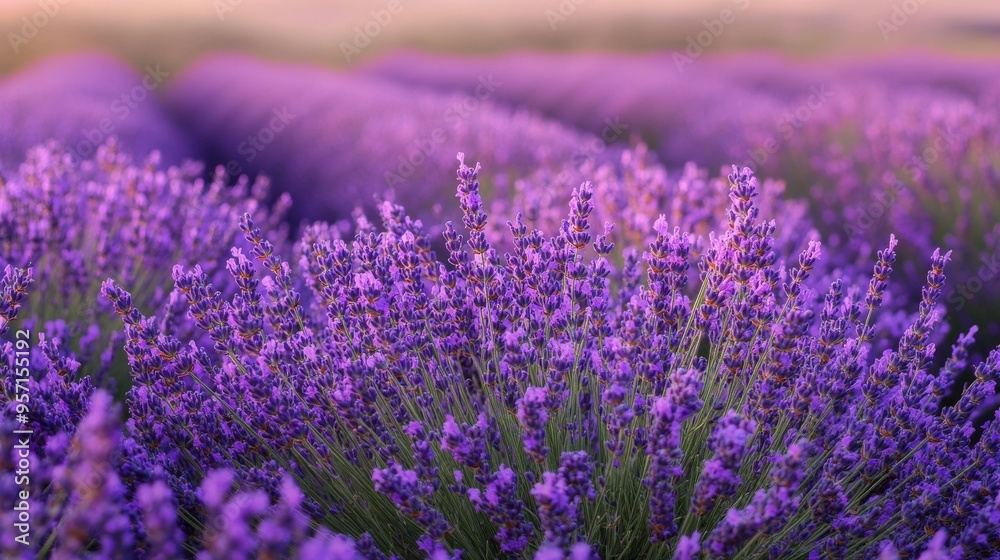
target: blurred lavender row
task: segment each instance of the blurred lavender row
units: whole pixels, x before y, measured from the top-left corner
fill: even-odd
[[[159,65],[152,65],[138,72],[114,58],[98,54],[76,54],[47,59],[22,69],[0,81],[0,163],[11,168],[24,159],[28,149],[55,139],[66,147],[78,161],[91,158],[100,146],[113,136],[118,138],[120,148],[125,152],[143,159],[156,149],[165,163],[180,163],[183,158],[192,156],[186,135],[166,113],[158,99],[159,93],[172,71]]]
[[[0,80],[0,160],[8,169],[23,161],[29,148],[55,139],[78,160],[89,159],[106,140],[116,136],[118,149],[141,160],[157,149],[163,162],[173,164],[191,158],[222,165],[231,176],[263,174],[273,179],[278,191],[289,192],[296,202],[291,220],[346,219],[357,206],[373,209],[378,198],[388,198],[406,204],[415,214],[439,222],[440,204],[453,196],[445,178],[451,173],[456,152],[463,150],[495,170],[488,180],[502,182],[515,175],[561,164],[595,139],[524,110],[514,110],[493,101],[504,85],[487,74],[474,77],[470,95],[441,94],[315,67],[276,64],[237,55],[215,55],[181,70],[151,66],[138,72],[109,57],[91,54],[54,57]]]
[[[373,79],[306,66],[282,65],[234,55],[217,55],[195,64],[173,83],[167,100],[171,111],[201,144],[208,160],[223,163],[232,172],[267,173],[278,187],[292,194],[294,216],[309,219],[347,218],[357,204],[373,209],[377,197],[393,198],[424,218],[435,216],[435,206],[453,197],[449,183],[441,178],[450,176],[456,152],[463,151],[496,171],[492,181],[503,181],[509,173],[519,174],[568,159],[587,137],[552,121],[543,120],[525,111],[513,111],[492,102],[505,85],[486,74],[472,76],[467,95],[440,95]]]
[[[827,101],[851,99],[855,104],[863,102],[867,84],[879,84],[896,92],[933,89],[974,100],[1000,88],[1000,65],[994,62],[975,62],[923,55],[894,55],[870,60],[847,58],[817,61],[797,61],[770,54],[747,54],[678,59],[684,53],[622,54],[599,53],[563,54],[528,52],[486,57],[439,55],[404,51],[382,57],[359,69],[360,74],[439,91],[465,91],[477,74],[489,73],[506,84],[496,98],[513,105],[531,107],[544,115],[598,134],[612,119],[630,124],[670,167],[693,161],[709,167],[742,162],[756,146],[749,143],[763,127],[782,134],[789,126],[796,134],[813,119],[803,111],[796,115],[797,106],[821,90],[820,103],[812,102],[813,116],[822,114]]]

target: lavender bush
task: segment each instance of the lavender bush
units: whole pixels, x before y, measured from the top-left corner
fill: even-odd
[[[687,295],[693,236],[657,219],[633,281],[614,282],[608,235],[590,233],[595,193],[588,183],[575,190],[566,222],[549,236],[512,221],[509,253],[492,246],[476,168],[460,165],[458,176],[464,233],[450,223],[444,230],[448,261],[438,260],[421,225],[392,203],[382,204],[383,229],[366,226],[350,245],[320,225],[305,230],[297,264],[284,261],[247,214],[239,222],[245,238],[226,265],[234,284],[225,297],[201,266],[174,268],[174,292],[189,302],[188,320],[209,337],[209,345],[182,337],[138,309],[128,291],[110,279],[101,290],[125,324],[125,349],[135,381],[128,398],[127,446],[137,450],[125,464],[137,484],[158,484],[156,494],[177,503],[177,519],[206,559],[224,544],[240,558],[288,543],[307,530],[288,513],[298,504],[321,533],[349,534],[360,557],[490,558],[494,557],[587,558],[915,557],[926,547],[923,558],[998,557],[998,419],[990,420],[974,438],[970,414],[996,391],[1000,349],[978,366],[956,405],[942,406],[941,398],[965,367],[974,330],[962,337],[941,369],[930,368],[949,253],[933,252],[917,314],[895,347],[869,361],[868,355],[896,257],[897,239],[881,250],[866,290],[855,297],[839,279],[818,299],[804,288],[821,254],[813,243],[786,268],[775,251],[776,223],[759,220],[758,183],[748,169],[732,171],[725,230],[711,237],[698,260],[695,296]],[[233,476],[242,481],[251,496],[232,504]],[[230,521],[213,534],[210,520],[222,510]]]
[[[488,241],[504,250],[510,249],[509,230],[503,223],[509,220],[520,220],[526,227],[549,231],[559,230],[574,187],[589,181],[594,191],[593,223],[606,225],[604,233],[617,248],[607,256],[617,272],[610,278],[620,281],[637,273],[642,248],[656,239],[659,219],[690,234],[691,254],[696,261],[709,245],[710,235],[723,233],[728,228],[729,185],[724,173],[715,176],[689,162],[680,172],[671,172],[659,164],[643,143],[634,148],[622,150],[619,160],[600,163],[593,157],[587,157],[578,165],[571,162],[559,170],[541,169],[511,185],[495,185],[486,201],[491,215],[496,217],[486,229]],[[784,226],[774,233],[774,248],[782,267],[784,259],[792,258],[820,239],[806,202],[786,197],[786,184],[775,180],[765,180],[755,203],[763,220],[779,218]],[[862,286],[870,275],[870,264],[860,264],[857,255],[837,251],[816,263],[805,288],[822,293],[838,278],[845,282],[849,290]],[[887,293],[876,321],[877,333],[870,355],[876,356],[896,344],[914,318],[908,311],[912,298]],[[933,336],[933,341],[939,344],[948,329],[942,326]],[[695,297],[698,284],[691,283],[686,294]],[[697,270],[690,270],[690,281],[697,278]]]
[[[761,135],[768,134],[778,140],[781,149],[765,154],[769,157],[796,151],[802,135],[817,130],[816,121],[828,119],[828,101],[846,107],[866,102],[864,97],[872,87],[903,93],[931,89],[941,98],[958,98],[976,103],[987,100],[1000,87],[1000,67],[995,62],[915,53],[827,59],[818,64],[813,60],[796,60],[766,53],[703,56],[688,64],[678,64],[673,52],[638,54],[589,53],[518,53],[489,56],[456,56],[402,51],[366,62],[358,71],[364,75],[444,92],[467,91],[476,85],[475,76],[486,71],[505,83],[496,98],[515,106],[527,106],[547,116],[596,134],[602,132],[611,120],[631,125],[630,132],[639,133],[667,165],[680,166],[691,160],[711,168],[734,161],[744,161],[752,150],[763,147]],[[794,113],[820,85],[827,95],[801,120]],[[868,113],[848,113],[846,123],[864,127]],[[794,157],[785,157],[784,179],[798,179],[786,173],[797,163]],[[883,120],[894,113],[892,105],[879,105],[889,111],[877,117]],[[767,164],[767,160],[753,162],[758,168]],[[829,146],[815,146],[824,152]]]
[[[130,286],[139,305],[159,308],[170,303],[170,271],[174,264],[203,262],[207,274],[226,273],[213,265],[227,253],[218,244],[229,245],[240,232],[233,222],[244,212],[259,214],[276,243],[283,243],[285,226],[280,223],[289,200],[283,196],[272,211],[261,203],[268,195],[268,183],[262,179],[252,184],[244,177],[231,186],[220,169],[209,182],[201,178],[202,165],[190,163],[177,167],[163,167],[158,151],[140,163],[121,151],[121,144],[113,138],[99,147],[93,157],[78,161],[71,150],[55,143],[33,148],[19,167],[0,173],[0,266],[31,267],[39,287],[31,292],[27,327],[43,331],[73,354],[72,358],[83,364],[84,372],[100,383],[111,368],[120,339],[111,343],[121,330],[108,305],[99,297],[101,283],[110,274]],[[115,376],[125,381],[130,378],[121,362]],[[161,317],[166,322],[172,321],[169,311]]]
[[[810,87],[830,78],[811,64],[796,64],[771,55],[733,55],[726,57],[701,57],[694,64],[678,66],[672,53],[623,54],[609,53],[518,53],[489,56],[459,56],[400,51],[366,63],[358,69],[363,75],[443,92],[468,91],[476,85],[475,76],[485,71],[506,85],[497,91],[497,98],[512,105],[528,107],[548,117],[593,133],[622,140],[636,133],[669,165],[676,168],[691,160],[711,169],[735,160],[727,151],[736,141],[744,138],[748,127],[771,125]],[[616,122],[628,126],[626,134],[613,134]],[[741,149],[735,162],[747,157]]]
[[[965,317],[975,309],[992,309],[999,303],[992,291],[981,289],[1000,278],[1000,229],[996,228],[1000,210],[994,194],[1000,186],[1000,160],[996,157],[1000,134],[995,114],[1000,98],[996,89],[970,96],[943,89],[913,87],[903,91],[875,84],[862,85],[831,102],[799,136],[796,142],[761,166],[765,172],[785,176],[795,172],[803,184],[812,185],[809,194],[819,210],[814,213],[838,251],[867,254],[870,236],[895,231],[913,241],[906,260],[912,263],[914,255],[941,243],[966,247],[958,261],[953,289],[946,296],[953,310]],[[983,322],[988,316],[972,313],[972,317]],[[750,131],[751,138],[767,131]]]

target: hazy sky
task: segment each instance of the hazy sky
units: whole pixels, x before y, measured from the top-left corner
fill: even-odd
[[[215,18],[215,0],[57,0],[78,17],[95,17],[126,21],[149,20],[169,15],[191,20]],[[557,7],[560,2],[541,0],[399,0],[409,9],[438,12],[438,17],[447,14],[475,17],[478,13],[493,16],[504,13],[521,18],[532,12],[540,13],[549,7]],[[353,16],[384,7],[388,0],[219,0],[240,11],[251,13],[272,13],[275,8],[291,13]],[[870,14],[882,11],[890,12],[894,3],[903,7],[904,1],[838,0],[751,0],[752,9],[763,12],[812,14],[862,12]],[[706,0],[669,1],[659,0],[569,0],[581,9],[600,11],[632,11],[681,14],[704,13],[725,7],[726,1]],[[938,15],[987,16],[1000,14],[1000,4],[991,0],[964,0],[960,2],[945,0],[913,0],[920,6],[919,10]],[[2,0],[0,12],[6,15],[28,13],[39,8],[40,0]]]
[[[13,67],[50,52],[88,47],[103,48],[140,61],[164,58],[183,61],[211,49],[249,50],[283,58],[296,58],[343,64],[343,44],[353,42],[357,32],[396,1],[397,11],[378,31],[361,58],[399,47],[478,52],[522,48],[677,49],[706,28],[704,21],[718,18],[723,10],[732,10],[736,17],[712,47],[717,50],[773,49],[795,54],[924,48],[995,56],[1000,50],[1000,3],[995,0],[672,0],[93,0],[0,0],[0,19],[10,44],[10,33],[23,33],[23,17],[48,20],[28,42],[0,47],[0,69]],[[41,4],[59,3],[59,11],[52,18],[41,13]]]

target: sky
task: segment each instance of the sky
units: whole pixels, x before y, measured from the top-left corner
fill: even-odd
[[[212,50],[242,50],[277,58],[345,65],[344,50],[370,39],[355,62],[399,47],[477,53],[531,48],[542,49],[661,50],[682,49],[701,32],[721,30],[713,45],[713,50],[777,50],[793,56],[816,56],[843,52],[926,49],[978,56],[1000,52],[1000,3],[993,0],[716,0],[707,1],[613,0],[0,0],[0,19],[8,44],[0,47],[0,71],[13,69],[52,52],[90,48],[113,51],[136,62],[163,61],[181,64]],[[732,21],[721,28],[712,24],[728,10]],[[377,33],[364,34],[365,26]]]

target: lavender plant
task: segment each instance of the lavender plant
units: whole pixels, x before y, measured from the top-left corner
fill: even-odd
[[[557,172],[543,168],[511,185],[497,185],[485,199],[492,216],[500,216],[486,228],[488,240],[498,248],[510,249],[508,227],[495,222],[511,220],[542,231],[558,231],[565,219],[564,210],[570,202],[574,187],[588,181],[592,188],[590,222],[604,225],[604,235],[616,246],[607,257],[615,271],[609,278],[613,282],[637,283],[641,250],[654,240],[660,229],[671,226],[689,234],[690,257],[697,261],[710,244],[710,236],[722,234],[728,228],[727,207],[731,204],[726,174],[714,176],[690,162],[678,172],[671,172],[659,163],[643,143],[622,151],[618,160],[599,162],[592,154],[577,165],[571,162]],[[762,219],[780,218],[784,227],[774,232],[774,248],[779,265],[811,247],[821,236],[811,217],[809,203],[788,197],[786,185],[782,181],[764,180],[755,204]],[[822,293],[838,277],[847,284],[849,290],[860,288],[870,275],[870,264],[861,265],[856,255],[837,252],[816,262],[802,289]],[[914,318],[908,311],[912,298],[886,293],[880,315],[875,318],[876,334],[870,354],[875,357],[896,344]],[[697,295],[697,270],[690,269],[687,296]],[[939,343],[949,329],[941,327],[933,336],[933,342]]]
[[[113,138],[99,148],[93,158],[78,161],[69,149],[54,143],[33,148],[19,167],[0,176],[0,266],[32,267],[39,288],[31,292],[26,326],[45,332],[68,353],[69,358],[82,364],[83,372],[100,384],[116,360],[115,348],[120,346],[120,325],[100,295],[101,282],[110,274],[131,286],[138,305],[159,308],[169,303],[173,264],[203,262],[207,274],[226,273],[222,267],[213,266],[225,253],[218,244],[228,245],[240,232],[231,222],[244,212],[259,213],[277,243],[284,239],[283,215],[289,201],[283,196],[271,211],[262,202],[268,195],[268,183],[262,179],[252,184],[244,177],[228,186],[226,175],[220,169],[210,182],[201,178],[201,166],[192,162],[179,167],[162,167],[157,151],[140,164],[121,150],[119,142]],[[126,363],[119,361],[115,377],[129,381]],[[169,312],[161,318],[170,323]]]
[[[20,343],[4,340],[0,346],[0,423],[2,443],[0,496],[3,506],[0,550],[5,558],[33,558],[50,535],[45,532],[32,548],[15,539],[21,533],[18,523],[26,523],[18,517],[25,511],[33,515],[28,525],[51,531],[65,507],[62,493],[50,491],[60,478],[60,469],[69,453],[70,441],[76,426],[84,415],[93,389],[89,378],[72,381],[79,363],[65,358],[51,341],[43,338],[41,343],[28,349],[27,339],[20,337]],[[17,319],[34,279],[31,269],[17,268],[7,265],[0,280],[0,335],[8,334]],[[16,423],[19,402],[33,411],[24,424]],[[25,435],[14,433],[19,429],[30,433],[27,443],[17,440]],[[26,470],[20,463],[26,458],[29,466]],[[28,491],[27,499],[21,496],[22,491]]]
[[[946,297],[954,311],[983,322],[989,317],[974,311],[994,308],[997,302],[982,286],[992,284],[999,276],[1000,232],[996,227],[1000,209],[995,199],[1000,161],[995,156],[1000,136],[994,115],[998,100],[995,88],[969,95],[938,88],[914,87],[902,90],[877,83],[860,84],[831,103],[783,154],[776,155],[762,167],[764,172],[788,177],[794,165],[803,185],[813,185],[808,194],[823,210],[814,213],[838,251],[867,254],[869,237],[894,230],[912,241],[906,260],[912,263],[914,255],[941,243],[968,247],[957,263],[954,285]],[[748,132],[752,138],[767,132],[756,130]]]
[[[356,544],[353,539],[321,529],[314,531],[301,507],[302,495],[289,478],[281,485],[279,498],[273,503],[260,491],[237,491],[232,471],[211,471],[198,490],[206,528],[190,542],[180,526],[187,513],[178,509],[172,490],[155,474],[141,483],[133,466],[141,463],[146,451],[134,446],[134,440],[123,437],[118,408],[106,391],[94,389],[89,377],[79,374],[80,363],[68,357],[55,342],[42,335],[39,345],[28,344],[33,338],[18,337],[18,343],[4,342],[0,349],[0,441],[4,452],[0,456],[0,504],[4,505],[0,530],[0,553],[8,559],[124,559],[173,560],[186,557],[213,559],[254,558],[360,560],[365,541]],[[0,336],[9,332],[34,281],[31,270],[7,266],[0,280]],[[29,405],[26,414],[18,410],[18,403]],[[23,414],[29,419],[22,424],[18,418]]]
[[[357,70],[364,75],[444,92],[468,91],[476,85],[474,76],[490,72],[506,85],[497,91],[497,98],[514,106],[529,107],[545,116],[604,137],[620,140],[637,133],[671,167],[680,167],[690,160],[713,169],[728,162],[744,160],[746,146],[734,156],[726,150],[745,137],[749,128],[773,127],[777,119],[809,87],[833,78],[832,74],[856,62],[825,61],[821,66],[813,61],[799,63],[764,53],[702,56],[692,64],[677,64],[673,52],[633,53],[510,53],[491,56],[456,56],[403,51],[364,62]]]
[[[836,135],[826,136],[827,144],[812,144],[835,114],[845,118],[840,124],[862,130],[872,119],[891,121],[898,109],[891,99],[885,104],[884,94],[922,97],[934,105],[947,105],[957,101],[982,106],[981,116],[987,118],[1000,80],[999,66],[993,61],[919,53],[882,54],[870,57],[833,57],[822,60],[793,60],[767,53],[727,53],[702,56],[688,64],[678,64],[675,53],[513,53],[490,56],[460,56],[400,51],[365,62],[359,69],[359,74],[438,91],[468,91],[476,86],[475,76],[484,72],[493,74],[506,85],[497,91],[497,98],[512,105],[529,107],[549,117],[595,134],[608,131],[610,122],[630,125],[629,133],[639,133],[665,163],[673,167],[693,160],[709,168],[744,159],[773,139],[781,149],[768,149],[753,165],[763,171],[780,159],[783,163],[777,177],[796,182],[804,177],[791,174],[833,153],[829,142],[838,140]],[[829,95],[796,113],[819,86]],[[907,138],[899,137],[892,141],[905,146]],[[809,141],[811,150],[804,149],[803,141]]]
[[[974,330],[961,339],[940,371],[930,369],[948,254],[934,251],[917,313],[894,349],[867,358],[896,258],[897,239],[881,250],[866,290],[857,296],[837,279],[819,300],[804,287],[821,254],[814,243],[787,269],[774,249],[777,224],[758,219],[758,181],[748,169],[732,171],[726,231],[712,235],[699,260],[696,295],[688,296],[692,235],[659,221],[637,267],[644,280],[612,284],[611,240],[591,233],[592,185],[575,190],[566,222],[550,237],[517,221],[510,223],[510,251],[500,254],[487,237],[488,220],[476,168],[460,164],[457,187],[465,234],[449,222],[445,229],[446,263],[436,258],[422,224],[391,203],[382,204],[382,230],[366,225],[350,245],[320,225],[304,231],[297,264],[284,260],[247,213],[239,220],[246,244],[235,247],[226,267],[236,287],[221,289],[201,266],[175,268],[173,293],[189,303],[188,320],[211,341],[186,340],[139,311],[129,291],[110,279],[101,290],[125,325],[125,349],[135,381],[129,395],[128,445],[141,450],[127,466],[139,484],[162,478],[175,496],[188,535],[203,534],[219,511],[231,512],[224,533],[201,541],[208,559],[221,541],[243,556],[301,533],[302,528],[253,537],[254,520],[295,482],[312,526],[353,537],[363,558],[401,557],[678,558],[852,558],[917,554],[926,546],[933,557],[998,557],[998,419],[989,421],[974,439],[970,413],[995,391],[1000,349],[979,365],[957,404],[942,407],[941,398],[965,366]],[[230,507],[227,500],[235,476],[261,495]]]

